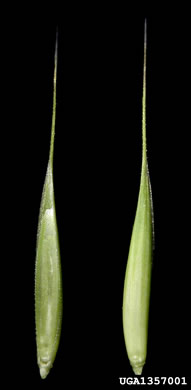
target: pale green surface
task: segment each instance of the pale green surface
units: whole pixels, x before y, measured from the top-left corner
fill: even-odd
[[[48,374],[53,364],[58,348],[61,330],[62,310],[62,291],[61,268],[59,242],[57,227],[54,196],[53,175],[53,154],[55,129],[56,107],[56,85],[57,63],[57,42],[56,40],[55,58],[53,108],[51,138],[49,159],[42,197],[40,211],[38,228],[36,258],[35,281],[35,313],[36,329],[37,359],[41,377],[45,378]]]
[[[123,306],[123,325],[125,341],[128,356],[135,375],[141,375],[143,367],[145,363],[147,351],[148,323],[151,273],[152,261],[153,229],[152,198],[147,162],[146,149],[146,48],[147,44],[146,35],[146,21],[145,23],[144,56],[143,87],[143,93],[142,108],[143,112],[142,123],[142,133],[143,141],[142,162],[141,179],[136,214],[131,239],[124,285]]]

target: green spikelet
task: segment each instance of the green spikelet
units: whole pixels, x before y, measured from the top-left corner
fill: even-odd
[[[60,257],[59,240],[57,226],[54,195],[53,176],[53,158],[55,130],[56,108],[56,90],[57,68],[57,40],[56,38],[54,77],[53,108],[51,138],[49,158],[41,202],[37,238],[36,259],[35,282],[35,310],[36,332],[37,354],[37,360],[39,367],[41,377],[46,378],[53,364],[57,351],[59,343],[61,330],[62,310],[62,285]]]
[[[146,360],[147,350],[148,325],[151,277],[153,238],[153,214],[151,190],[147,161],[146,148],[146,59],[147,41],[146,20],[145,22],[144,52],[143,87],[142,110],[142,165],[140,186],[136,214],[131,239],[127,265],[124,285],[123,306],[123,325],[126,348],[130,363],[135,374],[140,375]]]

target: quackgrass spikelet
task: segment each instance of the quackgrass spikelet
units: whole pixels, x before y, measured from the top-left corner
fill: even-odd
[[[37,360],[42,378],[46,378],[53,364],[57,351],[60,339],[62,315],[62,287],[61,268],[59,242],[56,217],[53,178],[53,155],[55,130],[56,108],[56,90],[57,68],[57,53],[58,39],[56,39],[54,73],[53,106],[51,138],[49,158],[41,202],[37,238],[36,258],[35,281],[35,312],[36,332],[37,354]]]
[[[146,61],[147,39],[147,26],[145,20],[144,49],[143,87],[142,110],[142,165],[140,186],[136,214],[131,239],[127,265],[124,285],[123,306],[123,325],[125,342],[128,356],[134,373],[140,375],[146,360],[147,350],[148,324],[151,274],[153,238],[153,212],[151,190],[147,161],[146,148]]]

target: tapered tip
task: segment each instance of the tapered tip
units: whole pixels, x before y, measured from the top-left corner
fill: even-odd
[[[44,367],[40,367],[40,375],[42,379],[45,379],[47,376],[49,372],[49,368],[45,366]]]
[[[147,20],[145,17],[144,26],[144,43],[146,47],[147,41]]]
[[[54,85],[56,85],[57,75],[57,63],[58,59],[57,61],[58,55],[58,29],[57,27],[56,34],[55,48],[54,61]]]
[[[131,366],[133,371],[135,375],[141,375],[142,373],[145,362],[145,360],[142,356],[142,358],[137,356],[134,356],[130,361]]]
[[[132,367],[135,374],[136,375],[141,375],[142,374],[143,366],[141,367]]]
[[[55,49],[55,60],[57,60],[58,50],[58,26],[56,30],[56,34]]]

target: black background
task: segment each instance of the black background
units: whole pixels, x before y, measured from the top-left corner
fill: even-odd
[[[189,138],[190,118],[190,25],[187,17],[177,11],[168,15],[156,7],[155,12],[132,12],[124,6],[91,6],[73,5],[47,18],[45,12],[42,17],[30,9],[13,22],[8,20],[4,36],[1,61],[6,73],[2,73],[3,96],[4,142],[5,151],[2,166],[3,194],[8,205],[2,209],[6,217],[4,227],[7,270],[5,280],[6,290],[3,296],[5,336],[9,341],[5,354],[5,372],[7,380],[13,375],[15,384],[50,386],[62,385],[69,389],[81,385],[89,389],[95,384],[119,388],[119,377],[133,376],[124,345],[122,326],[122,306],[123,286],[131,232],[135,214],[139,187],[141,164],[141,110],[144,18],[147,17],[148,27],[147,84],[147,135],[148,159],[153,195],[155,223],[155,247],[153,263],[152,287],[147,361],[143,373],[145,379],[149,376],[184,376],[190,381],[190,362],[188,358],[190,322],[190,275],[189,271],[190,255],[190,143]],[[60,345],[53,369],[45,381],[40,378],[36,361],[34,309],[34,276],[36,235],[40,202],[48,158],[51,126],[55,34],[58,25],[58,60],[57,109],[54,163],[55,195],[63,271],[63,325]]]

